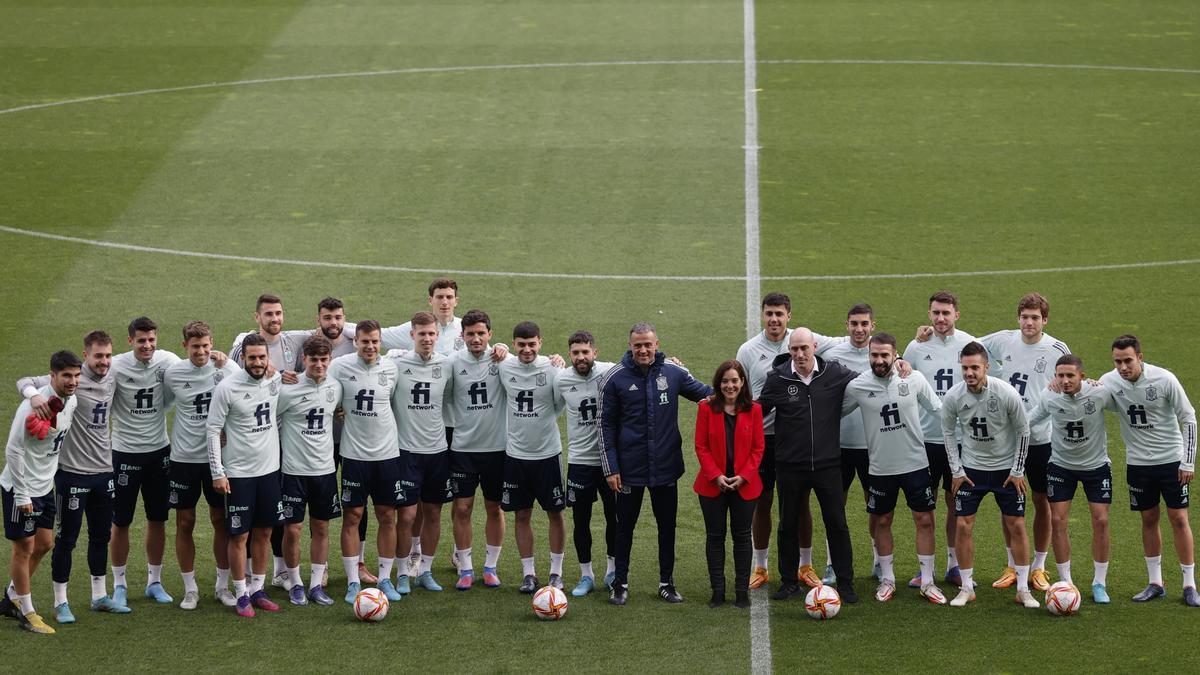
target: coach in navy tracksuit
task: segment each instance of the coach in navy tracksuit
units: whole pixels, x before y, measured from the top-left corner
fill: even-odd
[[[640,512],[644,494],[648,488],[658,529],[660,578],[659,595],[668,602],[677,603],[683,601],[673,584],[675,528],[678,503],[677,482],[684,472],[681,438],[677,421],[679,395],[697,403],[712,393],[711,387],[694,379],[685,369],[667,361],[659,350],[655,328],[646,322],[632,326],[629,339],[630,348],[619,363],[606,373],[600,385],[601,393],[599,412],[601,430],[600,439],[602,468],[615,497],[617,520],[615,579],[611,590],[610,603],[625,605],[632,538]]]

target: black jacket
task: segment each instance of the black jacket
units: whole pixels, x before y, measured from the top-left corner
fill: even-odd
[[[810,384],[806,385],[793,373],[790,354],[785,353],[776,358],[759,397],[765,415],[771,409],[775,409],[775,464],[779,471],[811,471],[841,466],[840,430],[842,402],[846,386],[859,374],[838,363],[817,358],[818,369]]]

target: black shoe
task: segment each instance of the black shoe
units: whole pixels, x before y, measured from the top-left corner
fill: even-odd
[[[858,601],[858,596],[851,582],[838,582],[836,589],[843,604],[856,604]]]
[[[3,598],[0,602],[0,615],[20,621],[24,619],[18,608],[7,595],[7,593],[3,593]]]
[[[539,589],[539,583],[537,577],[534,575],[526,575],[523,580],[518,589],[520,593],[527,594],[533,594]]]
[[[781,601],[790,599],[793,596],[801,592],[801,586],[795,581],[788,582],[783,582],[779,589],[769,597],[773,600]]]
[[[714,590],[711,598],[708,604],[709,608],[716,608],[725,604],[725,595],[723,590],[721,591]]]
[[[664,584],[659,584],[658,593],[661,598],[668,603],[677,604],[683,602],[683,597],[677,591],[672,583],[668,583]]]
[[[614,605],[623,606],[626,602],[628,594],[628,588],[626,584],[615,582],[611,586],[609,603]]]
[[[747,609],[751,607],[748,591],[736,591],[734,606],[740,609]]]

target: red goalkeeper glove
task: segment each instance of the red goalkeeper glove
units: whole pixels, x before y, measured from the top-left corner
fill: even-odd
[[[26,419],[25,426],[30,435],[40,440],[44,440],[48,434],[51,428],[51,424],[50,420],[46,420],[39,417],[35,414],[29,414]]]

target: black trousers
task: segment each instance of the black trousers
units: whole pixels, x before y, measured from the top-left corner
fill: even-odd
[[[675,557],[675,535],[678,500],[677,484],[648,487],[623,485],[628,492],[615,493],[615,501],[617,520],[615,583],[627,584],[633,535],[640,513],[645,491],[649,491],[652,509],[658,529],[658,551],[660,574],[660,583],[672,583]]]
[[[810,492],[815,492],[821,511],[833,565],[839,584],[853,581],[853,561],[851,541],[844,508],[841,469],[839,465],[815,471],[796,471],[783,467],[777,467],[776,495],[779,507],[779,519],[777,540],[780,577],[782,582],[796,582],[799,562],[799,524],[802,507],[808,503]]]
[[[727,528],[732,533],[734,569],[734,591],[739,592],[748,591],[748,586],[752,557],[751,526],[757,500],[743,500],[737,492],[727,492],[715,497],[698,496],[705,524],[706,539],[705,551],[711,587],[714,592],[724,593],[726,587],[725,578],[725,543]]]
[[[586,501],[576,503],[572,508],[573,528],[573,539],[578,559],[581,564],[592,562],[592,551],[593,539],[591,529],[591,520],[594,502]],[[614,501],[614,493],[604,484],[598,487],[597,492],[599,499],[602,504],[602,510],[606,522],[604,532],[606,547],[606,554],[615,556],[617,531],[616,516],[616,509]]]

